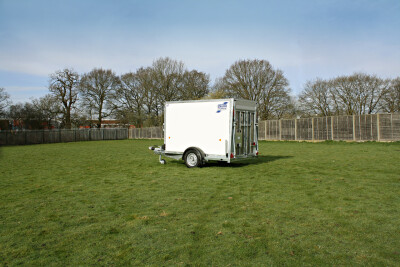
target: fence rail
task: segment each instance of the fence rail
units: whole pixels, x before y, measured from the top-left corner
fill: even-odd
[[[372,114],[368,115],[335,116],[325,117],[319,117],[294,119],[259,121],[259,140],[286,140],[309,141],[339,140],[356,141],[400,141],[400,114]],[[163,138],[163,132],[161,127],[150,127],[148,128],[138,128],[129,130],[129,139],[158,139]]]
[[[38,130],[16,131],[0,131],[0,145],[19,145],[38,144],[51,143],[72,142],[85,141],[108,140],[119,140],[128,139],[128,129],[120,128],[115,128],[113,129],[78,129],[44,130]]]

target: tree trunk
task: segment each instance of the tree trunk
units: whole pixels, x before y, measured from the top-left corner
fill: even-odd
[[[97,128],[101,128],[102,120],[102,115],[101,108],[98,115],[98,119]]]
[[[66,113],[65,122],[65,128],[67,129],[71,129],[71,120],[70,109],[67,109]]]

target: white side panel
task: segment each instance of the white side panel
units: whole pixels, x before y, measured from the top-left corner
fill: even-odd
[[[227,149],[230,145],[230,127],[232,100],[227,98],[226,100],[216,101],[182,102],[172,102],[166,104],[165,125],[165,138],[166,152],[178,152],[183,153],[189,147],[197,147],[203,150],[205,154],[225,155]],[[225,145],[228,141],[229,146]]]

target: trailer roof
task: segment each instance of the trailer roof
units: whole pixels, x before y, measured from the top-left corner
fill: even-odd
[[[253,104],[253,105],[258,103],[255,101],[243,99],[226,98],[224,99],[208,99],[194,100],[190,100],[172,101],[166,101],[166,103],[184,103],[201,102],[214,102],[229,101],[233,100],[234,101],[244,103]]]

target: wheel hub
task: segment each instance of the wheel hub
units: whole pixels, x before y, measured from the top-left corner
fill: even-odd
[[[197,164],[198,159],[195,153],[189,153],[187,156],[187,161],[188,165],[192,166],[196,166]]]

